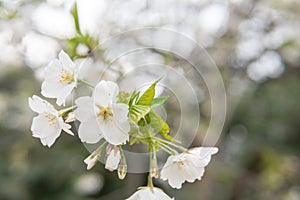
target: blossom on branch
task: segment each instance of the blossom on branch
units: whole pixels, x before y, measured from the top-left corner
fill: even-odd
[[[191,149],[187,152],[182,153],[177,155],[171,155],[167,160],[161,171],[161,180],[168,180],[169,185],[174,188],[180,189],[185,181],[190,182],[194,182],[196,179],[201,180],[204,173],[204,167],[207,166],[210,161],[212,155],[218,153],[218,148],[212,147],[200,147]]]
[[[62,117],[60,117],[58,112],[51,104],[37,96],[34,95],[33,97],[28,99],[29,105],[29,106],[34,112],[38,113],[38,116],[34,117],[32,122],[31,129],[34,138],[35,137],[40,138],[42,144],[45,146],[51,147],[54,143],[56,139],[60,136],[61,131],[63,130],[69,134],[74,135],[70,130],[71,126],[63,121]]]
[[[50,98],[56,98],[57,100],[56,102],[59,106],[63,104],[64,105],[67,97],[77,85],[78,68],[73,62],[67,54],[62,50],[59,54],[59,59],[56,59],[52,60],[46,68],[44,72],[45,79],[41,87],[42,91],[41,92],[43,96]]]
[[[102,80],[96,86],[93,93],[93,97],[86,96],[78,98],[75,102],[78,107],[74,112],[75,116],[81,123],[79,127],[78,133],[80,138],[82,142],[91,143],[97,143],[102,137],[109,143],[113,145],[117,145],[124,144],[129,140],[129,135],[130,125],[128,119],[128,105],[123,103],[117,103],[117,96],[119,93],[119,89],[116,83],[110,81],[106,81]]]

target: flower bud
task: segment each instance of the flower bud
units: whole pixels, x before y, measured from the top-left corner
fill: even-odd
[[[97,162],[98,162],[99,153],[97,150],[95,151],[84,160],[84,163],[88,164],[87,165],[87,170],[89,170],[94,167]]]
[[[120,151],[118,147],[114,147],[116,148],[110,148],[108,152],[106,153],[110,152],[109,153],[106,160],[105,167],[107,169],[110,171],[113,171],[117,169],[119,165],[121,158],[121,156]]]
[[[119,179],[123,180],[125,177],[127,173],[127,166],[125,159],[121,159],[125,161],[125,162],[121,161],[120,165],[119,163],[118,171],[118,175]]]
[[[151,160],[150,163],[151,161],[150,166],[149,173],[151,177],[158,178],[158,168],[157,159],[155,155]]]

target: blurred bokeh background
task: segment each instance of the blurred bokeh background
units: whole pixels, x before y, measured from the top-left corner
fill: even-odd
[[[95,57],[89,54],[91,49],[110,36],[132,29],[146,27],[160,27],[178,31],[195,40],[207,50],[221,72],[227,95],[227,112],[225,125],[221,136],[217,142],[220,151],[212,160],[202,181],[185,184],[181,190],[170,189],[166,183],[159,181],[154,182],[169,195],[178,199],[245,200],[249,199],[296,200],[300,199],[300,53],[300,1],[293,0],[126,0],[101,1],[97,0],[77,0],[80,28],[86,39],[78,38],[71,12],[74,0],[0,0],[0,194],[0,200],[93,199],[106,200],[123,199],[133,193],[137,186],[145,184],[144,174],[129,174],[124,181],[118,180],[116,173],[107,172],[102,164],[98,164],[93,170],[87,171],[83,160],[89,153],[77,137],[71,137],[64,133],[50,149],[41,145],[40,141],[31,136],[30,127],[33,114],[28,107],[26,99],[34,94],[40,95],[40,87],[43,67],[63,49],[79,62],[81,57],[88,57],[86,63],[98,72],[87,73],[91,82],[96,81],[107,62],[103,57]],[[185,74],[185,68],[188,64],[179,58],[163,52],[148,50],[137,56],[126,57],[113,68],[125,70],[145,60],[151,62],[164,64],[179,69]],[[210,119],[210,97],[200,79],[200,88],[197,93],[200,97],[198,103],[201,113],[201,123],[193,145],[201,145]],[[166,112],[170,111],[168,123],[176,125],[176,116],[172,115],[177,105],[171,101],[167,106]],[[174,43],[192,52],[192,49],[174,39],[169,41],[170,46]],[[115,78],[119,74],[112,70],[104,75]],[[126,44],[136,43],[136,38],[132,37]],[[197,85],[197,76],[192,80]]]

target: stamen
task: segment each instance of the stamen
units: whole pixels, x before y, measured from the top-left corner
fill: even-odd
[[[60,75],[60,81],[58,82],[62,83],[66,83],[68,84],[72,82],[73,82],[74,78],[73,79],[73,74],[72,74],[66,70],[64,69],[62,69]]]
[[[98,107],[100,110],[100,111],[97,115],[98,117],[102,117],[103,120],[110,120],[112,118],[113,114],[110,107],[106,107],[106,108],[102,106],[98,106]]]
[[[49,113],[45,113],[45,117],[46,117],[48,121],[51,126],[55,126],[57,124],[56,117],[55,115]]]

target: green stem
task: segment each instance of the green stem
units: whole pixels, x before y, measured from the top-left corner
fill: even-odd
[[[75,27],[76,28],[76,32],[80,35],[82,34],[80,28],[78,13],[77,4],[75,1],[72,11],[71,9],[71,14],[73,15]]]
[[[99,154],[101,153],[103,149],[107,143],[107,141],[106,141],[102,143],[96,150]],[[101,156],[102,155],[100,155],[100,156]]]
[[[68,108],[63,109],[59,111],[59,116],[63,116],[64,115],[70,111],[78,107],[76,106],[78,105],[73,105],[75,106],[72,106]]]
[[[152,178],[150,174],[151,163],[152,155],[152,150],[148,153],[150,153],[149,165],[149,169],[148,182],[147,186],[150,187],[150,188],[152,191],[154,187]]]
[[[166,140],[164,140],[158,137],[154,138],[158,141],[159,141],[168,145],[170,145],[184,152],[185,152],[189,151],[185,148],[181,146],[175,144]]]
[[[120,151],[121,157],[121,159],[125,159],[125,157],[124,152],[122,148],[122,145],[118,145]]]
[[[168,154],[172,155],[176,155],[177,153],[178,152],[165,144],[161,142],[157,141],[157,143],[161,149],[162,149],[168,153]]]
[[[90,83],[81,79],[78,79],[77,81],[86,85],[92,88],[94,88],[94,86]]]

